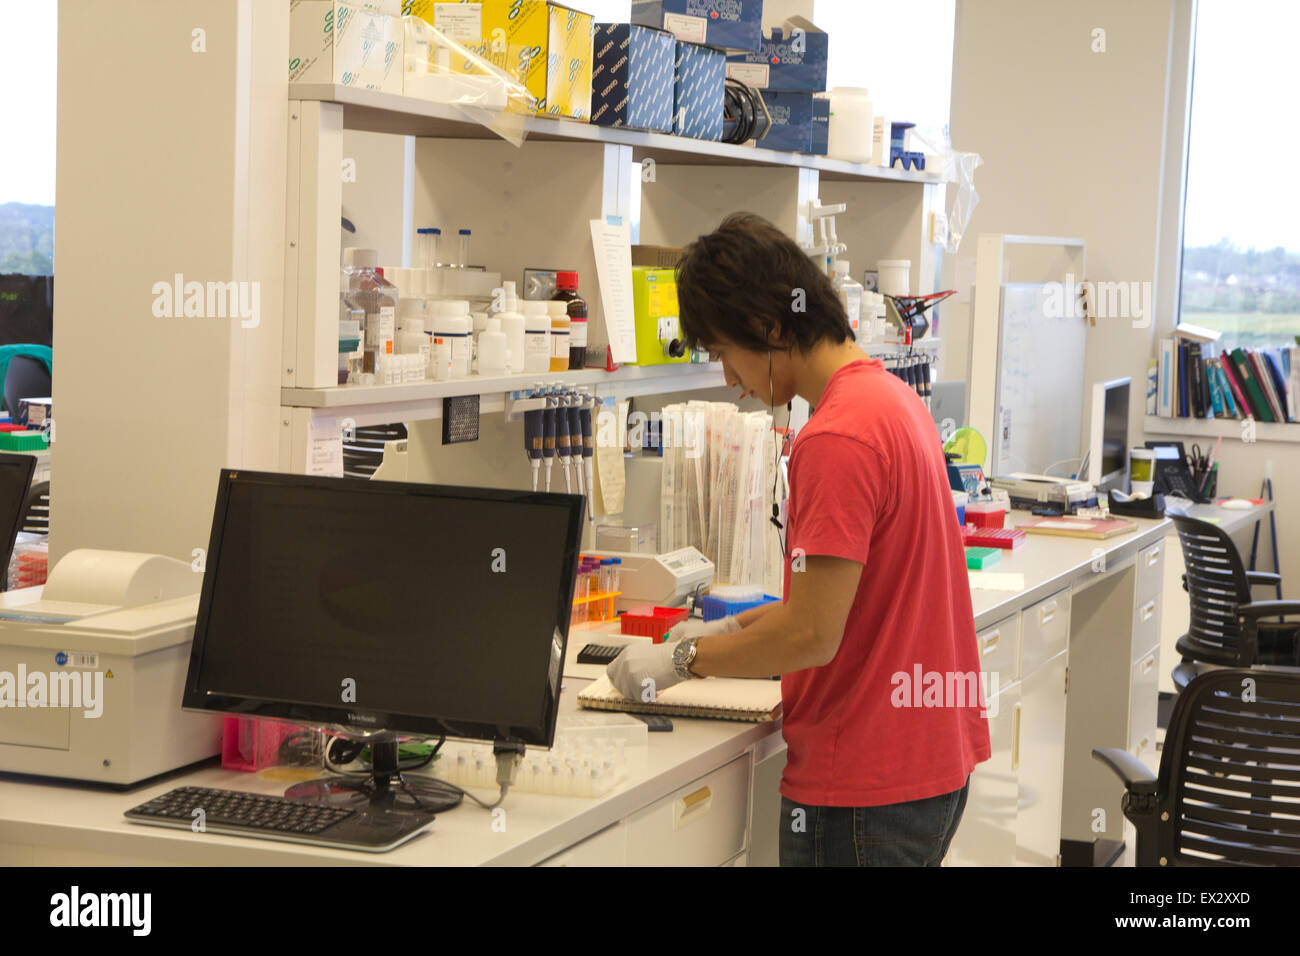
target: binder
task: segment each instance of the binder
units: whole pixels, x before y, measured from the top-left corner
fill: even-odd
[[[684,682],[660,692],[655,702],[644,702],[627,698],[614,688],[605,674],[576,695],[579,705],[585,708],[625,712],[713,718],[755,722],[774,720],[781,715],[781,682],[761,679],[709,678]]]
[[[1237,406],[1239,416],[1244,419],[1256,417],[1240,382],[1238,374],[1228,353],[1224,351],[1220,356],[1221,368],[1233,394],[1234,400]]]
[[[1244,350],[1239,347],[1232,351],[1233,368],[1237,373],[1242,384],[1244,393],[1249,397],[1250,405],[1256,416],[1261,422],[1273,422],[1274,418],[1259,382],[1252,370],[1253,366]]]
[[[1189,417],[1189,395],[1187,365],[1187,348],[1185,342],[1179,340],[1177,344],[1178,354],[1178,417]]]
[[[1290,404],[1286,381],[1278,361],[1271,352],[1261,351],[1260,357],[1269,374],[1269,379],[1273,385],[1278,404],[1279,420],[1284,422],[1294,418],[1290,413]]]
[[[1244,349],[1265,398],[1274,421],[1283,421],[1281,407],[1273,385],[1272,380],[1262,353],[1249,349]]]
[[[1158,372],[1158,395],[1157,414],[1163,417],[1172,417],[1174,412],[1173,396],[1174,392],[1174,342],[1172,338],[1165,338],[1160,341],[1160,350]]]
[[[1215,359],[1206,359],[1206,370],[1210,393],[1210,399],[1213,416],[1217,418],[1224,417],[1226,408],[1224,400],[1217,377]]]

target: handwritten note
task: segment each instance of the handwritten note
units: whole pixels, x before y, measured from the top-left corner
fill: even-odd
[[[630,228],[625,222],[613,225],[603,220],[591,220],[590,224],[607,339],[610,344],[613,362],[636,362],[635,320],[633,303]]]

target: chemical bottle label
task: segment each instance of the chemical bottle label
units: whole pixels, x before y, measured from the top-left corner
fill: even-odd
[[[587,343],[587,321],[579,321],[577,322],[572,322],[570,328],[570,348],[585,348]]]
[[[570,340],[570,333],[567,331],[558,331],[552,330],[550,337],[551,346],[550,353],[551,357],[557,359],[562,359],[567,363],[569,358]]]

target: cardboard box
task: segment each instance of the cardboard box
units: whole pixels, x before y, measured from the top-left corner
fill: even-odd
[[[762,0],[632,0],[631,23],[661,28],[673,33],[679,40],[745,51],[759,51],[762,37]]]
[[[537,100],[538,114],[587,120],[591,112],[592,34],[593,16],[544,0],[485,0],[481,2],[455,3],[432,0],[405,0],[408,14],[422,19],[520,81]],[[518,109],[512,100],[510,109]]]
[[[291,0],[290,9],[289,82],[328,83],[400,94],[403,89],[403,30],[400,18],[381,11],[391,8],[391,0],[359,0],[352,2],[337,0]]]
[[[766,136],[756,141],[755,145],[762,148],[810,153],[812,147],[814,103],[813,94],[808,92],[767,91],[761,93],[771,117],[771,126]],[[829,119],[829,103],[826,114]]]
[[[591,121],[597,125],[623,127],[654,131],[671,132],[673,123],[675,54],[676,41],[672,34],[658,29],[627,23],[597,23],[593,35],[592,96]]]
[[[720,141],[722,137],[724,113],[725,59],[723,51],[715,48],[677,40],[674,83],[674,105],[673,132],[678,135],[707,140]]]
[[[52,418],[52,398],[35,398],[19,399],[18,408],[13,419],[14,424],[27,426],[34,430],[44,429]]]
[[[812,134],[810,152],[815,155],[828,155],[829,118],[830,114],[830,101],[828,92],[814,95],[813,100]]]
[[[803,17],[791,17],[780,27],[773,28],[768,38],[763,39],[759,50],[728,54],[727,75],[752,87],[788,91],[820,92],[826,90],[828,35]]]
[[[674,270],[634,267],[632,271],[637,359],[636,365],[681,364],[691,363],[689,351],[680,357],[669,357],[666,348],[667,343],[680,338],[677,290]]]
[[[631,262],[633,266],[645,266],[663,269],[673,269],[681,260],[684,254],[684,248],[634,244],[631,248]]]

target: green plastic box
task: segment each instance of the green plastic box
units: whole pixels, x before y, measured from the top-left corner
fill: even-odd
[[[996,565],[1000,562],[1001,553],[1000,549],[989,547],[971,547],[965,549],[967,567],[971,570],[986,570]]]

